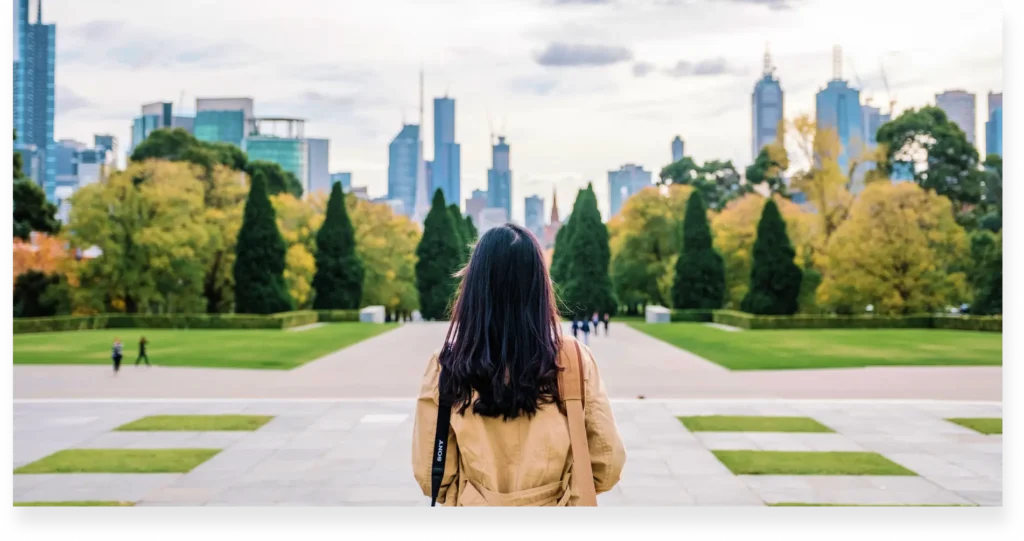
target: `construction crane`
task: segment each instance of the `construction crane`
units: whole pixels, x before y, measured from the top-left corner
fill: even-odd
[[[896,97],[891,91],[888,80],[884,65],[880,60],[879,62],[882,80],[886,90],[886,92],[889,97],[889,115],[892,119],[894,115],[895,106],[896,102],[897,102]]]

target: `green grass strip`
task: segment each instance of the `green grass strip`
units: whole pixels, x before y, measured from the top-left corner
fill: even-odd
[[[273,416],[243,415],[156,415],[142,418],[116,428],[117,431],[255,431],[271,420]]]
[[[35,501],[33,502],[14,502],[14,507],[130,507],[135,505],[135,502],[117,501]]]
[[[999,435],[1003,434],[1002,427],[1002,418],[952,418],[947,420],[951,422],[987,435]]]
[[[220,449],[72,449],[60,451],[14,470],[14,474],[87,473],[186,473],[220,452]]]
[[[828,427],[809,417],[757,416],[735,416],[713,415],[711,416],[690,416],[678,418],[689,431],[696,432],[787,432],[810,433],[830,433],[834,431]]]
[[[740,475],[911,475],[917,474],[876,453],[868,452],[794,452],[772,451],[713,451],[716,457],[735,474]]]

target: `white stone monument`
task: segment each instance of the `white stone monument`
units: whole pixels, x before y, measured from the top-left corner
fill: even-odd
[[[360,310],[360,322],[367,323],[376,323],[381,324],[385,322],[385,306],[368,306]]]
[[[645,306],[645,319],[647,323],[671,323],[671,312],[667,307],[652,305]]]

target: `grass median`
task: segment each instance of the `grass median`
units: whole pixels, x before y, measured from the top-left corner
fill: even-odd
[[[661,324],[629,323],[633,328],[732,370],[765,370],[831,368],[881,366],[1000,366],[1002,362],[1002,334],[929,329],[755,330],[728,332],[701,323],[681,323]]]
[[[92,473],[186,473],[219,453],[221,449],[70,449],[55,453],[14,470],[14,474]]]
[[[678,418],[687,429],[692,432],[778,432],[801,433],[830,433],[835,431],[808,417],[747,416],[731,416],[713,415],[711,416],[691,416]]]
[[[14,364],[110,364],[111,349],[114,339],[119,337],[124,343],[124,365],[132,365],[137,357],[139,336],[147,338],[147,355],[154,365],[223,368],[273,369],[291,369],[335,351],[396,328],[396,324],[335,323],[298,332],[281,330],[116,329],[63,332],[19,334],[13,336]]]
[[[952,418],[947,420],[951,422],[970,429],[985,435],[1000,435],[1003,433],[1002,428],[1002,418]]]
[[[273,416],[241,415],[156,415],[142,418],[118,427],[115,431],[255,431],[271,420]]]
[[[885,475],[912,476],[917,474],[876,453],[870,452],[799,452],[777,451],[713,451],[714,455],[731,471],[737,475]]]

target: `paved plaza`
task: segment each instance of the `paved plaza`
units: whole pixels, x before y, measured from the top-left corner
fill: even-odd
[[[1002,417],[1002,367],[902,367],[734,372],[625,326],[612,323],[610,335],[590,338],[628,454],[620,485],[598,498],[601,505],[763,505],[767,504],[1002,505],[1002,436],[980,434],[945,419]],[[104,366],[15,366],[14,468],[66,449],[219,449],[219,454],[184,474],[14,474],[14,501],[128,501],[143,505],[428,505],[412,477],[410,451],[414,400],[427,359],[443,340],[446,324],[407,324],[289,371],[163,367],[155,354],[153,368],[125,366],[117,378]],[[734,475],[712,452],[723,450],[824,451],[872,451],[914,472],[912,476],[778,475]],[[150,414],[237,414],[273,415],[272,421],[253,432],[122,432],[114,428]],[[835,433],[689,432],[676,417],[686,415],[804,416],[814,418]]]

